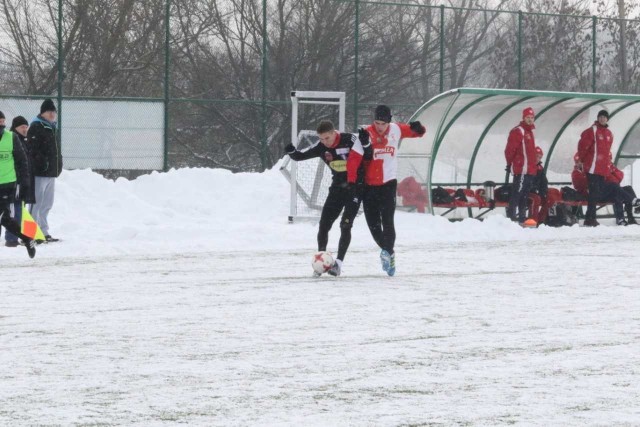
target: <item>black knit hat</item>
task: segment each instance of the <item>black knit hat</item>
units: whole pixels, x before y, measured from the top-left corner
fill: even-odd
[[[5,115],[4,114],[1,110],[0,112],[0,119],[5,119]]]
[[[391,111],[389,107],[385,105],[378,105],[375,110],[374,116],[374,120],[376,120],[383,121],[388,123],[391,122],[392,114],[391,116]]]
[[[608,120],[609,118],[609,113],[608,111],[603,109],[604,110],[600,110],[597,115],[598,119],[601,116],[605,116]]]
[[[52,99],[48,98],[42,103],[40,111],[41,114],[45,112],[50,111],[57,112],[57,110],[54,103]]]
[[[22,125],[29,125],[28,121],[22,116],[17,116],[13,118],[11,127],[11,131],[15,131],[16,128]]]

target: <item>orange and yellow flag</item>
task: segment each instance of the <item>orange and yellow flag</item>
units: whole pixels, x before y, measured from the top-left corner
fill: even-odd
[[[24,202],[22,204],[21,229],[21,233],[32,239],[39,240],[45,240],[45,236],[39,226],[26,208]]]

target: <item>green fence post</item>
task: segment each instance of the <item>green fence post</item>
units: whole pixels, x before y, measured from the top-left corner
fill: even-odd
[[[164,119],[163,140],[163,171],[168,171],[168,157],[169,135],[169,108],[170,92],[169,88],[170,78],[170,50],[169,46],[170,40],[170,0],[165,0],[165,23],[164,70],[164,89],[163,93],[164,107],[163,121]]]
[[[359,90],[358,84],[359,56],[359,24],[360,0],[355,0],[355,41],[354,54],[355,58],[354,63],[354,93],[353,98],[354,102],[353,107],[354,123],[353,130],[357,129],[358,125],[358,120],[359,110],[358,106],[359,96],[358,92]]]
[[[261,123],[261,134],[262,138],[261,149],[261,168],[263,172],[266,168],[266,164],[267,136],[266,116],[267,78],[267,1],[263,0],[263,6],[262,4],[263,14],[262,45],[262,83],[261,106],[261,114],[262,118]]]
[[[517,59],[518,63],[518,89],[521,89],[523,84],[522,79],[522,26],[523,16],[522,11],[518,11],[518,42],[517,40],[518,55]]]
[[[61,141],[62,128],[62,108],[63,86],[64,69],[63,64],[64,57],[63,46],[63,37],[62,35],[63,27],[62,23],[63,19],[62,0],[58,0],[58,17],[57,34],[58,38],[57,43],[58,56],[57,71],[58,76],[57,83],[57,131]]]
[[[592,92],[595,93],[596,91],[596,62],[597,60],[596,55],[597,49],[596,38],[597,24],[597,20],[596,16],[592,16]]]
[[[445,6],[441,4],[440,9],[440,36],[439,45],[440,49],[439,68],[439,73],[440,77],[439,82],[439,92],[442,93],[444,92],[444,31],[445,27],[444,23],[445,11]]]

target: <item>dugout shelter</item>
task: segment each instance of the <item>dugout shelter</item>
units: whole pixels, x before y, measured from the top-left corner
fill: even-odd
[[[458,88],[437,95],[418,109],[408,121],[419,120],[428,127],[425,137],[403,140],[399,153],[398,181],[411,176],[421,184],[429,196],[437,186],[472,189],[483,186],[486,181],[493,181],[499,185],[505,183],[505,166],[504,151],[509,131],[521,122],[523,108],[532,107],[536,113],[535,132],[536,144],[544,150],[543,162],[550,184],[570,185],[573,160],[581,132],[593,124],[598,111],[604,109],[610,113],[609,125],[614,137],[612,151],[615,165],[627,172],[628,179],[633,180],[633,163],[640,158],[640,95],[464,88]],[[431,197],[427,197],[428,213],[440,214]],[[468,208],[467,216],[474,216],[473,208]]]

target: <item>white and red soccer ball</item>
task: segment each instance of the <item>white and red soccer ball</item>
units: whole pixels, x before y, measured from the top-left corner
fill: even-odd
[[[333,257],[330,252],[322,251],[313,255],[312,262],[312,267],[315,272],[319,274],[325,273],[330,269],[334,262]]]

